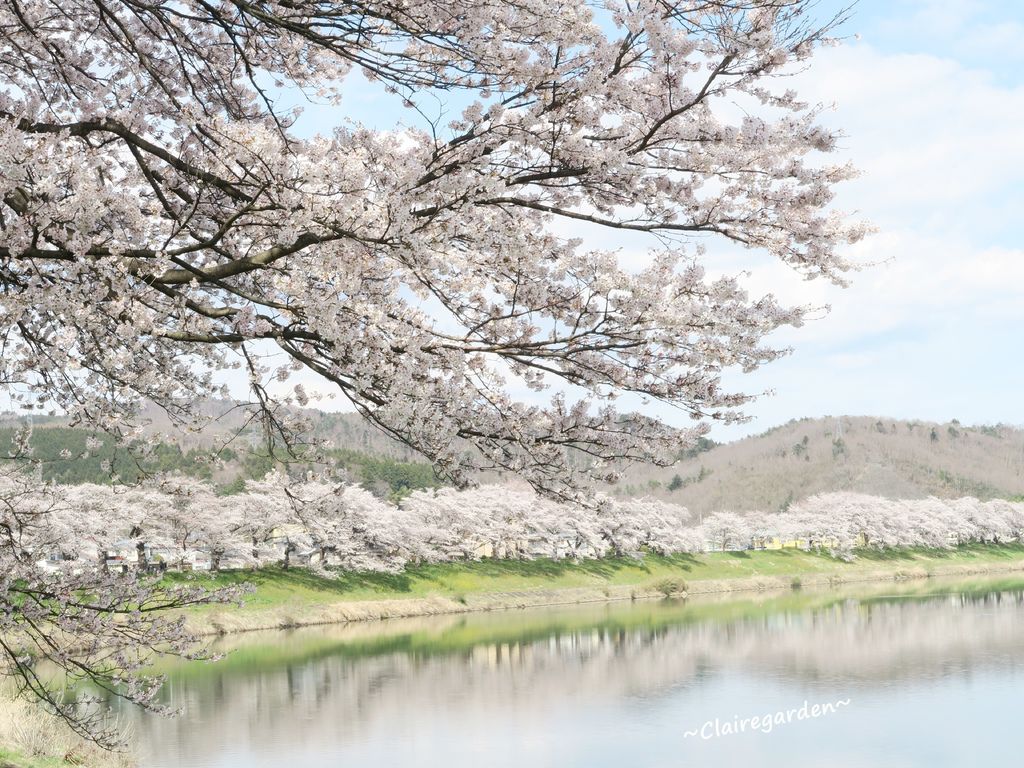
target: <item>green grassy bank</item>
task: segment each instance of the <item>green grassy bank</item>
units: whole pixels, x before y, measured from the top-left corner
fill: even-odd
[[[850,563],[821,553],[789,549],[632,558],[613,558],[579,562],[546,560],[520,561],[490,560],[415,566],[397,574],[342,572],[333,577],[319,576],[303,569],[239,571],[210,575],[168,575],[170,582],[188,582],[214,587],[251,583],[255,589],[242,606],[212,606],[195,610],[190,619],[200,631],[225,632],[384,617],[405,616],[657,596],[663,594],[693,594],[931,576],[1024,571],[1024,546],[1016,545],[973,545],[951,550],[863,550]]]
[[[82,768],[134,768],[135,762],[129,757],[123,757],[119,754],[103,754],[96,748],[89,748],[80,753],[66,753],[50,755],[34,755],[0,745],[0,768],[68,768],[68,766],[78,766]],[[61,751],[55,747],[51,751]]]
[[[55,768],[68,765],[63,760],[55,757],[49,758],[38,757],[34,758],[25,756],[1,747],[0,748],[0,768]]]

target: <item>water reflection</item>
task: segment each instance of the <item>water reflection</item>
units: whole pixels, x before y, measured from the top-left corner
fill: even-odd
[[[369,623],[231,638],[231,654],[220,663],[171,667],[165,698],[186,711],[174,721],[132,714],[146,764],[155,768],[250,766],[544,766],[821,765],[839,766],[980,765],[1012,754],[1006,745],[1024,652],[1024,585],[1009,582],[945,585],[950,594],[919,595],[942,584],[911,585],[895,600],[892,586],[846,593],[810,592],[676,603],[647,602]],[[684,738],[684,732],[713,718],[732,720],[840,698],[851,699],[850,706],[830,717],[761,732],[710,740]]]

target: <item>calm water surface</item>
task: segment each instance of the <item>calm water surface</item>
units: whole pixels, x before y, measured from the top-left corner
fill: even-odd
[[[707,767],[730,766],[870,768],[1020,765],[1021,704],[1024,699],[1024,581],[944,584],[935,580],[902,588],[890,585],[849,592],[800,592],[729,599],[634,603],[368,623],[252,635],[224,641],[229,655],[220,662],[171,666],[163,698],[185,711],[173,720],[125,711],[139,739],[143,767],[164,768],[484,767],[523,766]],[[772,729],[725,734],[729,723],[770,715]],[[827,714],[799,719],[803,703],[837,707]]]

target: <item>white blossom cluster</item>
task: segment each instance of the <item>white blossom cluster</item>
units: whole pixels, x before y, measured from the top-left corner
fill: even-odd
[[[750,396],[722,388],[723,368],[754,369],[785,354],[765,341],[780,326],[800,324],[811,308],[780,305],[773,296],[749,296],[737,276],[706,273],[705,249],[716,242],[764,251],[805,275],[842,282],[853,267],[841,251],[867,231],[833,208],[833,189],[854,171],[828,160],[838,137],[784,84],[829,35],[834,19],[815,19],[815,0],[610,0],[401,2],[388,4],[102,0],[17,0],[0,8],[0,386],[25,407],[54,409],[113,433],[130,436],[140,401],[154,402],[187,424],[202,397],[223,395],[216,372],[240,367],[272,434],[291,438],[278,401],[306,402],[302,386],[282,395],[280,383],[305,370],[386,432],[415,447],[453,480],[487,468],[516,473],[535,487],[574,498],[585,471],[607,478],[626,460],[670,462],[717,419],[737,419]],[[351,122],[326,135],[301,136],[293,114],[276,106],[280,90],[344,102],[353,69],[406,101],[409,120],[387,131]],[[688,430],[636,412],[640,400],[661,401],[696,420]],[[644,257],[631,265],[603,246],[609,233],[634,233]],[[454,116],[449,125],[425,118],[431,102]],[[595,459],[584,466],[564,459],[570,447]]]
[[[71,486],[60,489],[66,504],[53,516],[60,532],[49,552],[69,562],[108,569],[111,553],[128,553],[133,566],[200,567],[215,569],[299,564],[355,570],[399,570],[409,564],[493,558],[524,559],[541,558],[574,559],[746,549],[789,545],[846,555],[858,548],[947,547],[974,542],[1009,542],[1024,533],[1024,503],[970,498],[895,500],[844,492],[814,496],[778,513],[713,513],[696,522],[684,507],[648,498],[624,500],[600,496],[590,505],[569,504],[540,497],[532,490],[493,484],[467,490],[445,489],[416,491],[395,505],[355,485],[335,485],[318,481],[295,483],[273,473],[261,481],[248,483],[243,493],[218,498],[209,484],[173,476],[141,487]]]

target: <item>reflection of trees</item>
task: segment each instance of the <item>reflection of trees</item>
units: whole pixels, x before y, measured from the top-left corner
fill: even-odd
[[[759,618],[628,630],[593,629],[558,633],[542,639],[481,644],[459,652],[429,655],[397,652],[360,657],[332,655],[256,672],[222,671],[215,666],[202,678],[172,678],[166,694],[187,713],[177,720],[138,719],[136,730],[155,755],[180,756],[180,764],[192,764],[223,744],[326,743],[342,745],[376,731],[411,723],[429,712],[444,711],[448,717],[476,720],[578,706],[580,700],[591,702],[631,696],[656,697],[679,685],[699,686],[704,678],[727,672],[792,681],[805,686],[872,686],[884,680],[928,681],[993,665],[1007,668],[1021,664],[1020,648],[1024,637],[1024,592],[976,596],[954,595],[913,602],[845,601],[817,611],[770,614]],[[320,635],[351,639],[374,631],[374,624],[359,627],[316,630]]]

